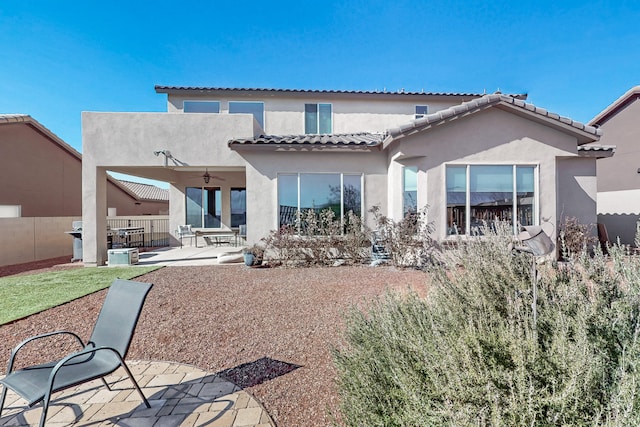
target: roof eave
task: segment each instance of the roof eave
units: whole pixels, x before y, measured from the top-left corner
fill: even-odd
[[[319,144],[305,144],[283,143],[260,144],[248,143],[230,142],[228,145],[231,150],[236,151],[254,151],[291,152],[295,151],[299,152],[306,151],[360,151],[369,152],[379,150],[379,146],[370,145],[342,144],[327,144],[323,145]]]
[[[233,88],[215,87],[175,86],[155,85],[155,92],[161,94],[174,95],[237,94],[241,93],[247,95],[257,94],[274,96],[278,94],[288,96],[321,97],[325,96],[336,97],[354,97],[413,98],[423,98],[427,97],[432,98],[452,98],[469,99],[480,98],[486,94],[480,93],[431,92],[392,91],[382,91],[374,90],[370,91],[362,90],[327,90],[305,89],[281,89],[259,88]],[[511,96],[517,99],[527,99],[528,94],[512,94]]]
[[[587,123],[592,126],[600,126],[614,116],[632,102],[640,98],[640,86],[634,86],[624,94],[603,110]]]

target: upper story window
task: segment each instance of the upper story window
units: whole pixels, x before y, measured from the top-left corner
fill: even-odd
[[[183,111],[186,113],[220,113],[220,101],[183,101]]]
[[[332,104],[321,104],[305,104],[305,134],[332,134]]]
[[[415,108],[415,119],[418,119],[423,117],[428,114],[428,105],[416,105]]]
[[[231,101],[229,101],[229,114],[253,114],[254,117],[264,131],[264,103],[262,102]]]

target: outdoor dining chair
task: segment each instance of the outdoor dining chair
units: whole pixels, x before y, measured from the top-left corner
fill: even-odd
[[[104,377],[119,368],[123,368],[147,407],[151,407],[124,361],[144,302],[152,284],[120,279],[116,279],[111,285],[95,324],[89,341],[85,344],[77,334],[67,331],[57,331],[31,337],[18,344],[11,353],[5,377],[0,382],[4,386],[0,398],[0,417],[9,388],[27,401],[30,408],[42,400],[43,408],[39,425],[44,426],[52,394],[59,391],[100,378],[107,389],[111,390]],[[14,371],[13,366],[19,351],[28,343],[61,334],[70,335],[77,340],[82,349],[56,361],[28,367]]]
[[[179,225],[178,227],[177,234],[180,239],[180,245],[182,249],[183,243],[183,238],[189,238],[190,240],[190,245],[193,245],[193,238],[197,239],[197,235],[195,233],[192,229],[192,225]],[[196,247],[197,245],[197,240],[196,241]]]

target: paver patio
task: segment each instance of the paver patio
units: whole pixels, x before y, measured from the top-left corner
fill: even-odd
[[[122,368],[106,378],[110,391],[98,380],[93,381],[53,395],[46,423],[47,427],[76,426],[102,426],[117,425],[154,427],[167,426],[253,427],[265,427],[274,426],[273,421],[258,401],[234,384],[218,376],[188,365],[166,362],[130,361],[128,365],[150,403],[152,408],[146,408]],[[29,426],[38,424],[42,409],[41,403],[29,409],[25,401],[9,390],[0,421],[0,426]]]

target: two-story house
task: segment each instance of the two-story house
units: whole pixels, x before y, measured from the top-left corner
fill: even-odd
[[[167,113],[83,113],[84,254],[87,265],[104,265],[107,245],[103,241],[105,203],[104,184],[107,170],[170,182],[170,229],[189,223],[196,229],[231,229],[246,224],[248,242],[254,242],[293,219],[299,210],[331,208],[342,218],[350,209],[372,224],[369,208],[377,206],[392,219],[400,220],[407,211],[429,205],[429,216],[439,240],[458,235],[473,235],[482,221],[510,220],[514,228],[548,221],[557,226],[563,215],[574,216],[587,223],[596,221],[596,199],[595,158],[613,154],[611,148],[594,145],[601,135],[598,130],[524,102],[525,95],[340,91],[156,86],[156,92],[167,95]]]

